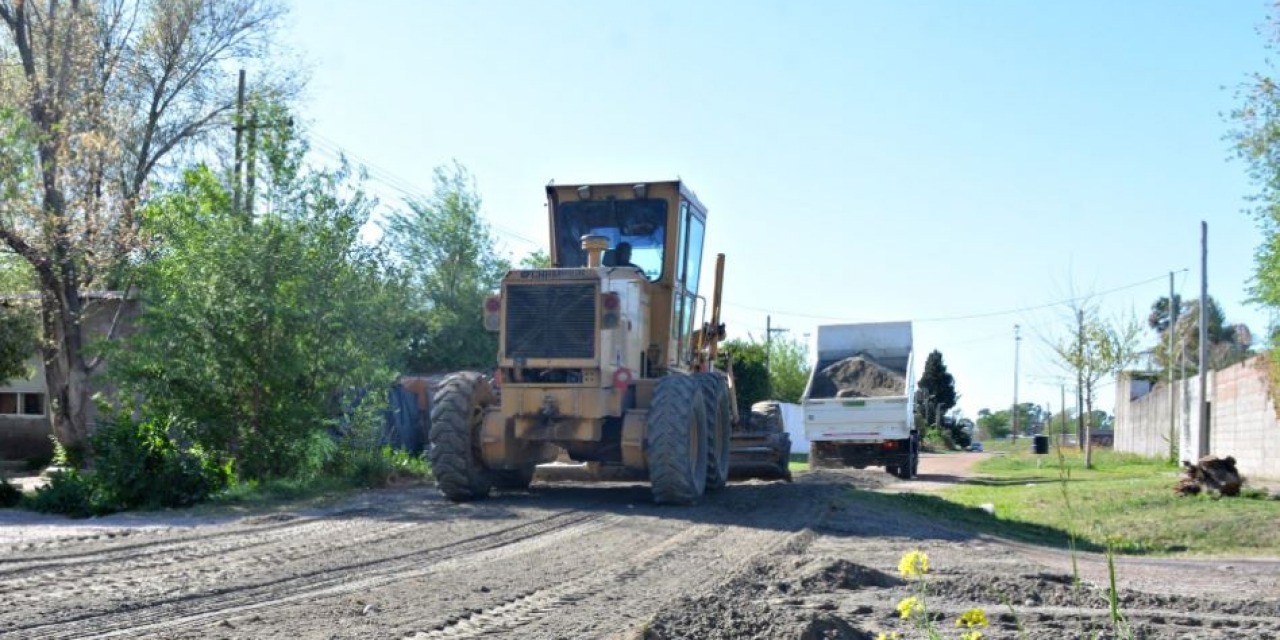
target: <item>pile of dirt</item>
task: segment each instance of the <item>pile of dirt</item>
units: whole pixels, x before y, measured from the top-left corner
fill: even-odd
[[[781,640],[871,640],[876,636],[870,632],[859,629],[840,617],[830,613],[776,605],[766,601],[740,598],[729,595],[712,595],[696,598],[687,598],[651,620],[639,636],[643,640],[673,640],[687,638],[700,638],[708,640],[736,640],[740,639]]]
[[[905,394],[905,379],[904,372],[894,370],[881,364],[867,354],[861,354],[840,360],[823,368],[815,375],[810,397],[815,398],[843,398],[880,397]]]
[[[1203,457],[1194,465],[1188,462],[1183,462],[1184,477],[1179,480],[1174,489],[1176,495],[1195,495],[1204,492],[1225,496],[1235,496],[1239,494],[1243,479],[1238,472],[1235,459],[1230,456],[1223,459],[1211,455]]]

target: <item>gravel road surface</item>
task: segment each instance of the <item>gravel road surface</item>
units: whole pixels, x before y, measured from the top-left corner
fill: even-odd
[[[0,510],[0,638],[394,638],[417,639],[462,637],[672,639],[678,638],[841,639],[875,638],[878,632],[910,631],[894,607],[914,590],[895,573],[900,555],[917,547],[930,555],[928,607],[946,616],[943,632],[956,637],[953,619],[969,607],[985,607],[991,622],[986,638],[1017,638],[1020,623],[1029,638],[1110,637],[1104,559],[1085,553],[1078,558],[1084,585],[1075,588],[1069,554],[976,535],[926,518],[905,515],[865,499],[870,491],[930,487],[962,478],[982,453],[924,457],[919,481],[900,481],[879,470],[827,470],[796,474],[795,482],[739,482],[691,507],[653,506],[645,483],[535,482],[532,489],[459,506],[442,499],[432,485],[375,490],[320,507],[224,516],[129,514],[86,520],[71,520]],[[1280,638],[1280,562],[1264,559],[1198,560],[1127,558],[1120,561],[1121,609],[1141,638]]]

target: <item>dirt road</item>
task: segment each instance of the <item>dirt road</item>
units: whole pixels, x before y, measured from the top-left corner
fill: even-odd
[[[986,638],[1016,637],[1015,619],[1000,602],[1010,601],[1031,638],[1078,638],[1106,625],[1106,600],[1094,585],[1074,595],[1065,554],[998,542],[879,507],[864,491],[900,482],[879,470],[802,472],[793,483],[738,482],[693,507],[657,507],[642,483],[535,482],[532,492],[499,495],[483,503],[451,505],[427,485],[374,491],[322,508],[227,518],[123,516],[76,522],[0,511],[0,638],[458,638],[484,635],[517,638],[874,638],[879,631],[907,631],[894,606],[913,589],[895,575],[901,553],[918,546],[930,556],[929,607],[952,618],[971,606],[985,607],[993,623]],[[1280,563],[1208,562],[1218,580],[1176,580],[1185,566],[1156,563],[1121,569],[1122,607],[1134,626],[1160,638],[1280,638]],[[1086,576],[1097,579],[1096,560],[1085,560]]]

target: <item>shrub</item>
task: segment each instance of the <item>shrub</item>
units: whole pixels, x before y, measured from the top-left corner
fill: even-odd
[[[36,489],[35,493],[25,498],[25,506],[31,510],[48,513],[56,513],[78,518],[107,514],[117,510],[106,503],[93,476],[71,468],[50,473],[48,484]]]
[[[234,479],[231,463],[223,461],[197,444],[187,444],[183,436],[187,426],[172,417],[151,417],[138,422],[121,413],[100,425],[91,440],[95,456],[95,480],[107,503],[116,509],[185,507],[204,501],[211,495],[226,488]]]

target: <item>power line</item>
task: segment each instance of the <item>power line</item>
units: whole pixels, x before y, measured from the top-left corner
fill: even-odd
[[[1068,304],[1094,297],[1099,297],[1142,286],[1167,278],[1167,273],[1155,277],[1110,289],[1097,293],[1093,293],[1057,301],[1030,306],[1006,310],[963,315],[915,319],[912,322],[944,322],[975,319],[1017,314]],[[838,316],[798,313],[776,309],[757,307],[729,302],[724,302],[726,306],[765,313],[777,314],[791,317],[838,321],[843,322],[855,322],[866,321],[863,319],[842,318]],[[1181,272],[1186,272],[1185,267]]]
[[[421,200],[429,199],[425,191],[409,181],[351,151],[336,141],[312,130],[310,134],[321,152],[336,158],[343,157],[350,158],[363,168],[370,179],[412,199]],[[541,248],[545,245],[507,227],[486,221],[498,234]]]

